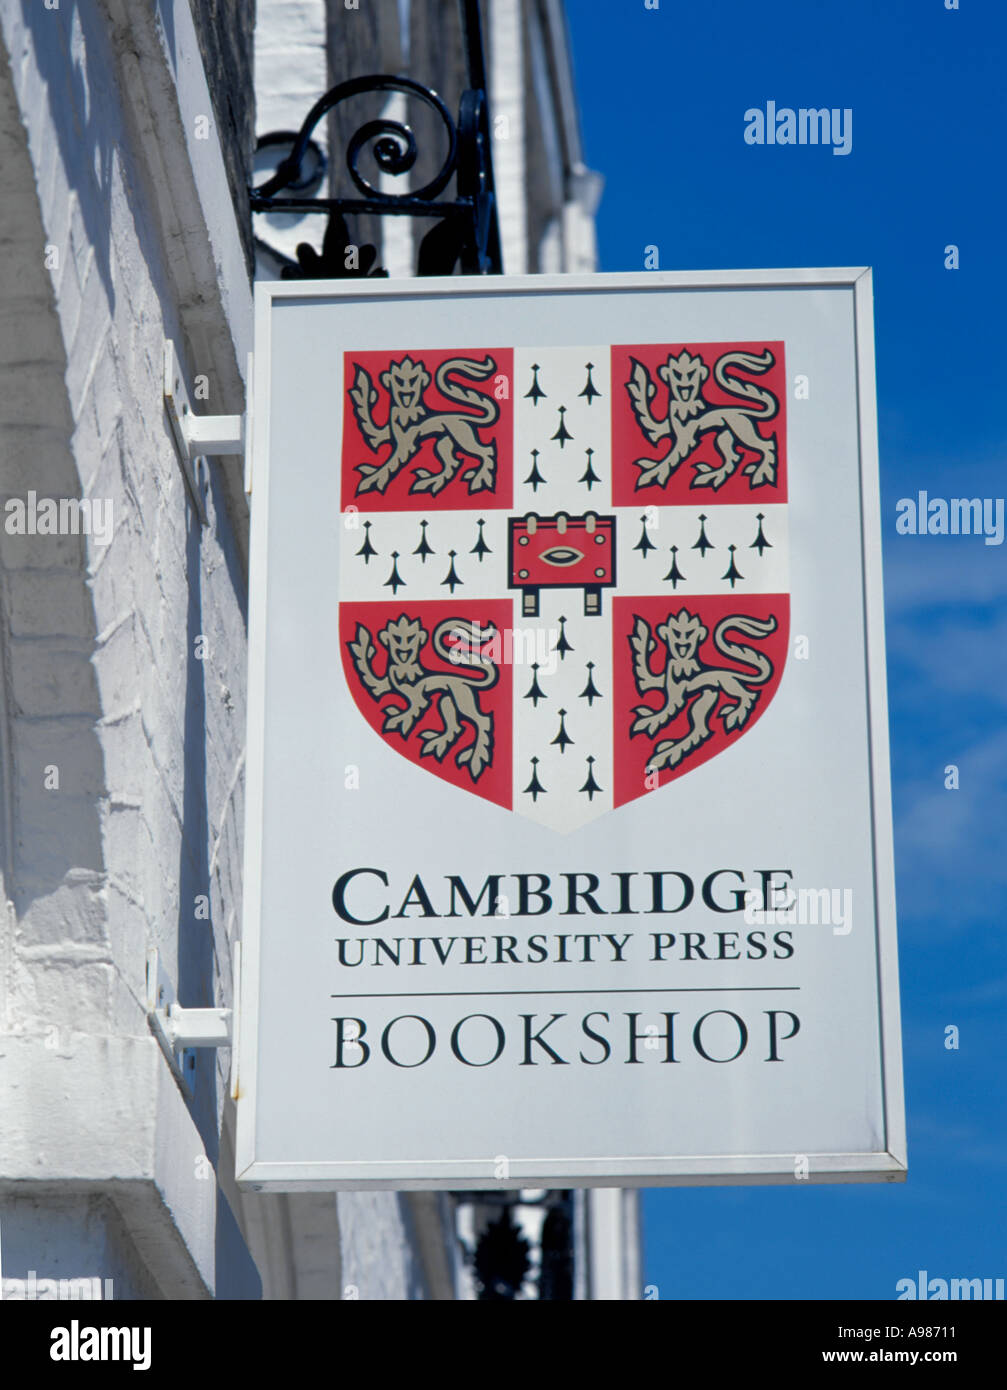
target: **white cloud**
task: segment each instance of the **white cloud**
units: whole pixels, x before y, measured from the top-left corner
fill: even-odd
[[[900,537],[886,545],[884,559],[884,584],[887,620],[921,608],[991,605],[1007,597],[1007,565],[1002,547],[988,547],[978,538]]]
[[[895,803],[909,809],[896,814],[895,837],[897,858],[899,914],[939,918],[942,932],[957,930],[983,919],[1000,928],[1000,914],[1007,887],[1007,857],[1004,853],[1004,806],[1007,783],[1007,730],[1000,730],[984,740],[963,748],[956,760],[960,770],[960,789],[946,790],[940,768],[926,784],[919,780],[899,788]]]

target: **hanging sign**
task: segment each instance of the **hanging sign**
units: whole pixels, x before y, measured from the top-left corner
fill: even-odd
[[[905,1174],[888,763],[870,277],[867,271],[744,272],[258,285],[253,434],[248,789],[238,1122],[238,1180],[257,1187],[454,1187],[897,1179]]]

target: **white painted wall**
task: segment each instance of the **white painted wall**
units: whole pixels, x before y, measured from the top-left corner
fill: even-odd
[[[586,1222],[588,1234],[588,1296],[591,1301],[636,1301],[643,1297],[642,1281],[639,1196],[635,1190],[608,1188],[590,1189],[586,1195]]]
[[[255,38],[256,135],[261,136],[284,130],[297,131],[310,109],[329,88],[326,52],[326,0],[257,0]],[[272,214],[255,218],[257,235],[284,255],[294,260],[296,246],[303,241],[320,251],[325,228],[324,217],[289,214]],[[328,122],[323,118],[312,137],[328,156]],[[323,185],[316,196],[325,196],[328,185]],[[264,151],[263,165],[269,163]]]
[[[189,61],[184,92],[177,91],[163,29],[152,14],[66,2],[54,10],[2,0],[0,34],[10,69],[3,73],[3,140],[20,157],[9,172],[21,218],[4,258],[0,424],[3,494],[101,498],[113,507],[114,533],[107,547],[86,538],[0,535],[7,704],[3,712],[8,837],[4,878],[13,913],[5,934],[4,1064],[0,1071],[0,1207],[7,1278],[33,1267],[42,1276],[110,1275],[120,1294],[256,1294],[258,1279],[212,1176],[225,1093],[222,1059],[204,1053],[193,1103],[186,1103],[147,1029],[145,955],[156,944],[186,1003],[229,1002],[231,948],[240,916],[241,777],[244,733],[243,518],[219,464],[206,500],[211,526],[199,527],[176,460],[161,397],[161,355],[166,334],[183,344],[192,368],[208,375],[210,409],[234,408],[250,300],[233,212],[223,219],[210,153],[190,149],[189,103],[211,110]],[[194,42],[186,8],[172,10],[174,57]],[[209,921],[195,920],[198,894],[210,899]],[[59,1189],[71,1181],[85,1188],[69,1205]],[[206,660],[194,658],[196,635],[208,640]]]
[[[523,0],[494,0],[489,13],[489,74],[493,140],[494,183],[498,199],[501,240],[505,274],[521,275],[528,272],[527,223],[525,89],[523,55],[524,35]]]

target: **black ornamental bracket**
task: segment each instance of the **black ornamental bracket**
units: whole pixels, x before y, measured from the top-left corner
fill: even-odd
[[[316,102],[296,133],[279,131],[260,138],[257,148],[291,146],[270,179],[249,191],[252,213],[329,214],[321,255],[305,243],[297,248],[297,262],[288,261],[281,272],[283,278],[355,278],[388,274],[376,265],[377,248],[357,245],[349,235],[346,216],[364,214],[434,219],[419,244],[417,272],[420,276],[452,274],[456,267],[466,274],[501,274],[503,267],[494,183],[484,53],[478,0],[459,0],[469,85],[462,94],[456,121],[438,93],[408,77],[370,74],[338,83]],[[310,196],[321,183],[327,166],[324,153],[312,136],[320,121],[342,102],[369,93],[400,93],[436,113],[447,151],[437,172],[421,187],[406,193],[391,193],[374,186],[360,170],[361,156],[368,151],[382,174],[402,177],[415,167],[419,153],[414,131],[403,121],[381,118],[366,121],[353,133],[345,150],[346,168],[360,197],[332,198]],[[441,197],[454,177],[455,197]]]
[[[497,1208],[496,1219],[484,1221],[471,1249],[463,1247],[476,1284],[476,1299],[483,1301],[516,1300],[534,1287],[539,1301],[573,1301],[575,1289],[574,1247],[574,1206],[572,1190],[549,1189],[536,1196],[523,1191],[460,1191],[453,1194],[456,1207],[471,1205],[488,1211]],[[540,1208],[544,1214],[537,1243],[538,1250],[537,1275],[532,1273],[532,1246],[514,1220],[516,1208]]]

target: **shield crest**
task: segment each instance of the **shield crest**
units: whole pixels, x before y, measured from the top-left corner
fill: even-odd
[[[339,625],[344,678],[369,728],[408,760],[459,789],[564,833],[689,774],[752,732],[780,686],[789,645],[785,345],[779,341],[353,352],[344,353]]]

